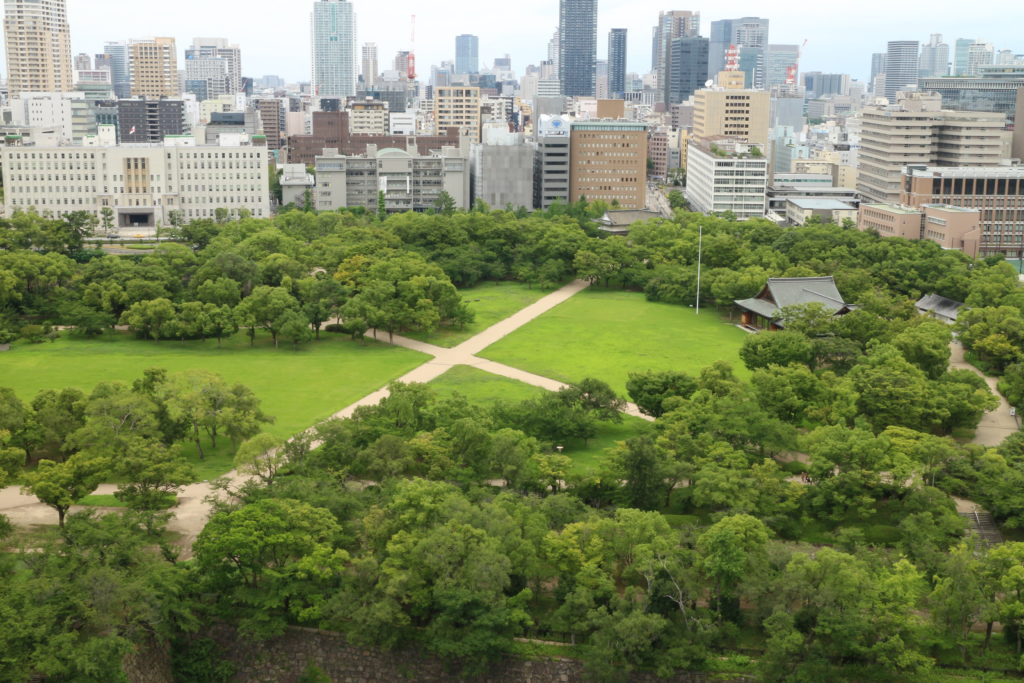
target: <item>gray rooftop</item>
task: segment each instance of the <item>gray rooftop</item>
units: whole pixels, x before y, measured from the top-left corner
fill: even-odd
[[[774,318],[780,309],[790,306],[814,303],[818,303],[834,313],[851,308],[842,298],[831,275],[822,277],[796,278],[770,278],[762,291],[754,298],[734,301],[738,306],[767,318]]]
[[[927,311],[937,316],[953,320],[956,320],[960,309],[966,304],[933,293],[926,295],[916,302],[915,307],[920,311]]]
[[[836,199],[820,198],[809,198],[793,197],[786,201],[804,210],[856,210],[856,208],[848,203]]]

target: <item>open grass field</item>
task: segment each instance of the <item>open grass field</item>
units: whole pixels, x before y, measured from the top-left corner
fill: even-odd
[[[531,287],[519,282],[500,281],[484,283],[476,287],[460,290],[463,300],[467,302],[476,315],[474,322],[462,328],[442,328],[430,333],[410,333],[405,336],[447,348],[454,347],[538,300],[553,290]]]
[[[541,375],[566,382],[575,382],[591,376],[607,382],[623,396],[628,374],[635,371],[673,369],[695,374],[718,359],[731,363],[739,376],[747,375],[737,353],[747,333],[726,323],[712,308],[696,316],[692,309],[668,304],[647,302],[642,293],[588,289],[580,293],[483,351],[480,356]]]
[[[294,351],[284,346],[276,350],[268,337],[258,336],[253,348],[242,333],[224,342],[219,349],[215,340],[178,342],[138,340],[128,333],[110,332],[97,339],[62,338],[52,343],[15,345],[10,351],[0,353],[0,386],[11,387],[23,401],[30,401],[39,390],[75,387],[88,393],[98,382],[116,380],[131,382],[147,368],[160,367],[172,373],[193,368],[214,371],[229,381],[248,385],[261,400],[264,412],[277,418],[265,430],[284,439],[317,423],[426,361],[425,354],[370,341],[364,345],[341,336],[321,334],[322,339]],[[199,463],[193,447],[188,450],[202,481],[230,470],[232,455],[229,441],[220,438],[217,450]]]
[[[514,380],[495,375],[467,366],[455,366],[429,384],[440,393],[450,394],[457,392],[463,395],[473,404],[490,405],[499,400],[514,402],[532,398],[545,390]],[[607,450],[614,447],[616,443],[636,436],[647,427],[648,423],[641,419],[624,415],[621,424],[602,423],[595,437],[585,444],[581,441],[566,443],[564,453],[572,458],[574,464],[573,473],[580,475],[596,474],[602,461],[607,457]]]

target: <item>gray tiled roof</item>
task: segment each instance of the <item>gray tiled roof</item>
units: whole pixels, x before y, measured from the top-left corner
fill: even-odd
[[[938,316],[953,320],[957,319],[958,313],[960,308],[964,307],[965,304],[933,293],[922,297],[915,305],[918,310],[930,312]]]
[[[734,301],[738,306],[767,318],[773,318],[781,308],[797,305],[815,303],[821,304],[828,310],[836,312],[849,307],[842,298],[831,275],[823,277],[795,278],[769,278],[765,288],[757,297]]]

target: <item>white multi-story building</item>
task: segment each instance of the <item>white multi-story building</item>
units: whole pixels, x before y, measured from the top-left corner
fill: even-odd
[[[434,207],[441,192],[446,192],[453,200],[456,209],[468,209],[470,196],[470,170],[465,151],[454,147],[444,147],[438,152],[428,155],[392,148],[377,149],[376,145],[369,144],[365,155],[342,156],[334,149],[324,149],[324,155],[315,158],[316,180],[316,209],[325,210],[361,206],[371,211],[377,210],[379,195],[383,193],[386,212],[424,211]]]
[[[203,81],[206,85],[206,97],[213,98],[223,94],[238,93],[241,89],[241,51],[238,45],[232,45],[226,38],[194,38],[192,46],[185,50],[185,74],[186,84],[190,81]]]
[[[222,136],[220,146],[198,146],[192,137],[167,137],[163,144],[116,144],[113,126],[101,126],[99,135],[88,137],[83,146],[8,146],[0,149],[5,185],[4,203],[6,214],[31,210],[55,216],[83,210],[101,219],[103,209],[112,209],[117,228],[152,227],[171,224],[171,212],[176,211],[183,221],[216,217],[216,209],[227,209],[234,215],[245,209],[254,217],[268,217],[270,213],[267,147],[252,145],[245,136]]]
[[[316,0],[311,19],[312,43],[312,85],[314,97],[350,97],[356,95],[356,19],[352,4],[346,0]]]
[[[759,145],[728,138],[716,138],[708,140],[691,141],[687,149],[687,176],[686,197],[694,210],[709,213],[730,212],[740,219],[765,217],[766,213],[766,203],[769,163]]]

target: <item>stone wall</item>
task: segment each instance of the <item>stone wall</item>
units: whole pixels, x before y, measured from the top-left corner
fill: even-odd
[[[376,650],[351,646],[340,634],[304,628],[291,628],[282,636],[265,641],[254,642],[241,638],[232,627],[222,625],[211,628],[207,634],[218,643],[227,657],[236,667],[235,681],[242,683],[296,683],[312,664],[334,681],[349,683],[370,683],[409,680],[430,683],[447,683],[458,680],[438,659],[417,653]],[[581,663],[571,660],[552,659],[540,661],[508,660],[495,665],[485,675],[472,679],[478,683],[518,682],[529,683],[582,683],[585,679]],[[672,681],[676,683],[707,683],[712,680],[708,675],[696,673],[681,673],[669,679],[657,678],[652,675],[637,675],[630,679],[639,683],[653,683],[657,681]],[[132,683],[150,683],[150,680],[132,678]],[[715,683],[725,683],[723,678],[715,678]],[[734,681],[751,680],[737,677]]]

